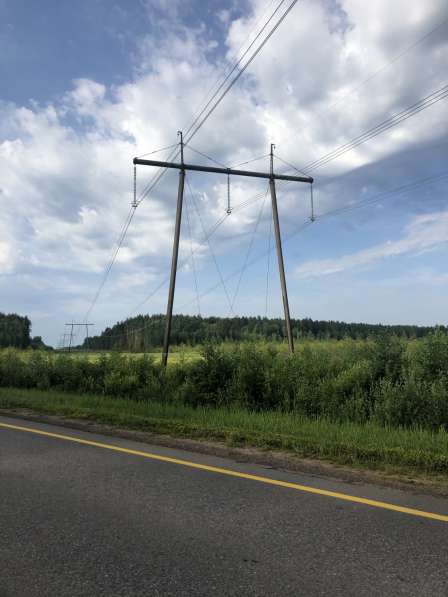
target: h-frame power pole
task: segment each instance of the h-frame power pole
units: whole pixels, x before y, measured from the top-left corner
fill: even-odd
[[[69,337],[69,344],[68,351],[69,353],[71,351],[72,343],[75,333],[74,335],[74,327],[76,326],[80,326],[85,327],[86,333],[86,338],[88,341],[89,333],[89,327],[94,325],[96,324],[84,322],[82,323],[78,323],[70,322],[72,323],[68,323],[64,324],[67,326],[72,326],[69,333],[64,335]]]
[[[133,158],[133,166],[140,165],[175,169],[179,169],[179,178],[176,213],[170,280],[162,357],[163,366],[167,365],[169,350],[172,318],[179,248],[184,189],[185,175],[186,170],[191,171],[239,176],[268,179],[269,183],[271,196],[273,221],[275,233],[276,245],[286,329],[290,353],[294,351],[294,346],[291,325],[283,256],[277,202],[275,180],[281,180],[313,184],[313,178],[308,176],[293,176],[274,173],[274,145],[271,143],[270,159],[270,173],[189,164],[184,163],[184,146],[182,132],[179,131],[180,141],[180,153],[181,159],[179,163]]]

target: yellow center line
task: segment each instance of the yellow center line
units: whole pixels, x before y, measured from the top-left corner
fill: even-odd
[[[234,477],[260,482],[266,484],[287,488],[307,493],[329,497],[350,502],[402,513],[439,521],[448,522],[448,515],[444,515],[379,501],[299,484],[241,472],[229,469],[197,463],[190,461],[122,447],[116,445],[83,439],[78,437],[49,432],[38,429],[9,424],[0,422],[0,427],[34,434],[52,438],[105,449],[164,462],[180,465],[187,467]]]

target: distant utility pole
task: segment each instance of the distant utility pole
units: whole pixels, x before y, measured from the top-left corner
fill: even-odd
[[[271,144],[271,160],[269,173],[189,164],[184,163],[184,146],[182,132],[179,131],[181,156],[181,162],[177,163],[133,158],[133,164],[175,169],[179,169],[179,178],[176,215],[170,279],[162,359],[163,366],[167,365],[169,349],[176,278],[182,213],[185,175],[186,170],[200,172],[224,174],[228,176],[232,175],[268,179],[270,187],[274,228],[281,286],[286,328],[290,352],[294,352],[294,347],[292,333],[284,267],[276,193],[275,180],[282,180],[313,184],[313,178],[308,176],[294,176],[275,174],[273,164],[273,151],[275,145]]]
[[[73,337],[74,337],[74,327],[76,326],[80,326],[85,327],[86,333],[86,339],[88,343],[89,333],[89,327],[95,325],[94,323],[85,323],[87,322],[80,323],[70,322],[72,323],[68,323],[64,324],[67,326],[71,326],[70,332],[68,334],[64,334],[64,336],[69,336],[69,343],[68,352],[72,351],[71,350]]]
[[[67,338],[71,335],[68,333],[62,333],[60,337],[60,347],[61,349],[65,349],[66,338]]]

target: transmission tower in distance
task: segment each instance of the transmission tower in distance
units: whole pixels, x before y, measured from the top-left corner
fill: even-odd
[[[70,326],[70,331],[68,334],[64,334],[64,336],[69,336],[69,341],[68,352],[70,352],[72,347],[72,342],[75,335],[74,333],[74,329],[76,326],[80,326],[85,327],[86,333],[86,340],[88,344],[89,332],[89,327],[96,325],[93,323],[89,323],[85,322],[81,323],[70,322],[72,323],[67,323],[64,325],[69,326]]]

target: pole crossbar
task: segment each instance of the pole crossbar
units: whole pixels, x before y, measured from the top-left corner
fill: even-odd
[[[211,166],[206,166],[190,164],[185,164],[143,159],[137,158],[133,158],[133,165],[142,165],[183,170],[197,171],[201,172],[218,173],[229,175],[242,176],[269,179],[273,179],[297,182],[302,182],[311,184],[315,181],[311,176],[298,176],[286,175],[253,171],[240,170],[229,168],[222,168]]]

